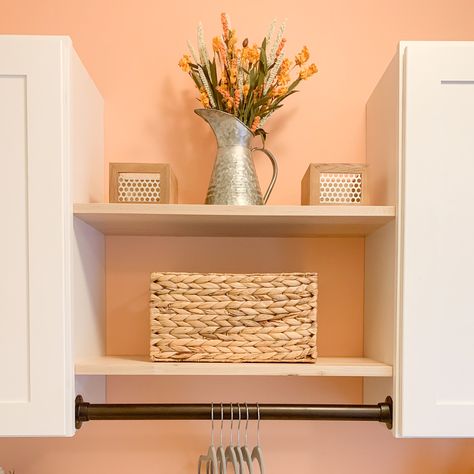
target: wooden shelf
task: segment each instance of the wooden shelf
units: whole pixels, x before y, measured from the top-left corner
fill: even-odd
[[[146,235],[169,236],[234,236],[277,237],[300,237],[349,235],[365,236],[395,218],[395,208],[391,206],[224,206],[220,205],[148,204],[128,204],[92,203],[92,204],[74,204],[74,216],[107,235]]]
[[[392,367],[367,358],[318,358],[316,363],[192,363],[150,362],[146,356],[106,356],[101,357],[84,359],[76,361],[76,375],[153,375],[210,376],[235,375],[248,376],[307,376],[392,377]]]

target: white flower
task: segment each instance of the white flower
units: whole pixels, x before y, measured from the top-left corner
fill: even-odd
[[[200,63],[205,65],[209,75],[210,77],[210,70],[208,53],[204,38],[204,34],[203,27],[201,22],[199,22],[198,25],[197,32],[198,48],[201,61],[202,62]]]
[[[187,45],[192,57],[195,64],[197,65],[199,64],[199,60],[197,56],[196,52],[193,47],[189,41],[187,41]]]
[[[281,66],[284,56],[285,48],[283,48],[279,55],[275,64],[273,68],[272,68],[269,76],[265,83],[263,94],[265,95],[268,91],[275,79]]]
[[[275,60],[276,53],[283,36],[286,26],[286,18],[280,26],[277,36],[274,41],[272,46],[271,51],[268,57],[268,64],[271,65]]]
[[[276,19],[273,19],[266,35],[266,43],[268,47],[270,41],[273,34],[274,29],[276,24]]]
[[[200,79],[205,90],[209,98],[212,107],[216,107],[216,104],[208,82],[206,78],[203,70],[201,66],[198,66],[198,71]]]
[[[241,67],[241,56],[239,56],[238,58],[237,71],[238,69],[237,81],[237,85],[241,95],[242,97],[243,91],[243,71]]]

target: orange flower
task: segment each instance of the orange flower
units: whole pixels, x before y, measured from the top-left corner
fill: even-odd
[[[225,46],[222,41],[219,37],[214,37],[212,41],[213,48],[214,52],[217,52],[222,65],[227,66],[227,55],[226,51]]]
[[[189,55],[185,54],[181,59],[178,64],[181,69],[185,72],[189,73],[191,70],[190,64],[191,59]]]
[[[309,58],[310,54],[308,49],[307,46],[304,46],[301,51],[301,52],[296,55],[295,60],[296,65],[301,66],[305,63],[306,63]]]
[[[223,33],[224,40],[227,40],[229,37],[229,24],[228,20],[227,15],[226,13],[221,13],[221,21],[223,29],[224,35]]]
[[[289,74],[288,73],[284,73],[282,74],[278,74],[277,77],[277,83],[279,86],[283,86],[287,85],[290,81],[291,79]]]
[[[226,67],[228,66],[227,55],[226,48],[225,50],[225,45],[219,39],[219,47],[218,52],[221,63]]]
[[[237,76],[238,72],[237,71],[238,60],[235,56],[231,63],[230,69],[230,73],[229,78],[231,84],[234,85],[237,81]]]
[[[248,84],[244,84],[243,89],[243,94],[244,98],[246,98],[248,94],[249,90],[249,84],[247,83]]]
[[[285,58],[282,63],[279,70],[277,77],[277,83],[280,85],[285,85],[289,83],[290,81],[290,77],[289,72],[291,65],[291,61],[287,58]]]
[[[221,41],[222,40],[218,37],[214,37],[212,41],[213,50],[216,52],[218,52],[220,47]]]
[[[280,43],[276,52],[276,56],[275,56],[277,59],[283,49],[284,46],[287,40],[285,39],[287,38],[283,38]]]
[[[230,95],[226,85],[219,85],[221,86],[217,86],[216,89],[225,99],[230,99]]]
[[[210,101],[208,96],[205,90],[202,88],[200,91],[200,100],[202,104],[205,108],[209,108],[210,106]]]
[[[228,48],[229,50],[233,49],[237,41],[237,36],[235,30],[232,30],[230,33],[230,37],[228,43]]]
[[[242,53],[242,59],[246,60],[251,64],[255,63],[259,60],[260,56],[260,53],[256,44],[254,44],[252,48],[247,47],[243,48]]]
[[[240,94],[240,89],[237,88],[235,91],[234,96],[234,109],[237,110],[239,106],[240,102],[241,92]]]
[[[274,97],[278,97],[283,95],[287,93],[288,91],[288,87],[282,86],[278,87],[276,87],[272,90],[271,95]]]
[[[254,120],[250,129],[253,132],[255,132],[259,126],[261,120],[260,116],[256,116]]]
[[[279,73],[288,72],[291,66],[291,61],[287,58],[285,58],[282,62],[279,71]]]
[[[301,69],[299,74],[299,78],[303,80],[305,80],[307,79],[314,74],[318,72],[317,66],[314,63],[309,66],[309,67],[305,69]]]

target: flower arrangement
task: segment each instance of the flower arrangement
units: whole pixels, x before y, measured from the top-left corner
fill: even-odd
[[[234,115],[250,128],[253,133],[266,136],[263,126],[270,116],[283,105],[282,101],[295,92],[300,81],[305,80],[317,72],[316,64],[307,65],[310,54],[308,49],[305,45],[292,62],[286,55],[286,39],[284,35],[286,22],[283,22],[275,33],[276,19],[272,23],[260,46],[256,44],[251,45],[246,37],[239,47],[235,29],[231,28],[227,14],[221,13],[221,19],[223,34],[212,39],[212,59],[210,58],[204,38],[203,26],[199,22],[197,30],[198,53],[188,41],[189,54],[184,54],[179,63],[180,68],[191,76],[200,93],[200,101],[203,107],[220,110]],[[297,76],[292,80],[291,75],[296,67]]]

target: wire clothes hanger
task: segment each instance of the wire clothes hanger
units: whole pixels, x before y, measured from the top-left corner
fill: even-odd
[[[247,442],[248,436],[247,436],[249,421],[248,407],[247,403],[245,404],[247,415],[247,420],[245,426],[245,442],[243,447],[240,443],[240,424],[242,420],[240,409],[240,403],[238,404],[239,410],[239,424],[237,430],[238,435],[237,438],[237,446],[238,456],[240,464],[240,470],[242,474],[244,474],[245,468],[246,467],[249,474],[253,474],[253,468],[252,457],[249,449],[247,446]]]
[[[237,446],[235,446],[234,451],[238,460],[239,464],[240,472],[242,474],[244,474],[244,469],[245,465],[240,443],[240,437],[241,415],[241,410],[240,403],[238,403],[238,415],[237,438]]]
[[[258,403],[256,404],[257,410],[257,444],[254,448],[251,456],[252,460],[257,459],[259,466],[260,470],[260,474],[264,474],[264,463],[263,452],[260,446],[260,408]]]
[[[249,414],[248,405],[249,404],[245,403],[246,411],[246,418],[245,431],[244,446],[240,447],[240,449],[243,459],[246,464],[248,468],[249,474],[254,474],[253,465],[253,461],[252,461],[250,449],[248,447],[248,434]],[[239,414],[240,412],[240,404],[239,406]]]
[[[217,459],[217,452],[214,443],[214,413],[213,404],[211,404],[211,443],[208,449],[207,455],[200,455],[198,463],[198,474],[201,474],[201,468],[203,463],[206,465],[206,474],[218,474],[219,471]]]
[[[226,463],[230,462],[232,464],[235,474],[240,474],[240,465],[236,456],[233,444],[233,405],[234,404],[230,403],[230,414],[231,418],[230,431],[230,437],[229,444],[226,449],[225,453],[226,457]]]
[[[223,445],[223,436],[224,414],[224,410],[223,403],[221,403],[221,414],[220,437],[220,444],[217,450],[217,458],[219,466],[219,474],[227,474],[227,462],[225,453],[225,449]]]

